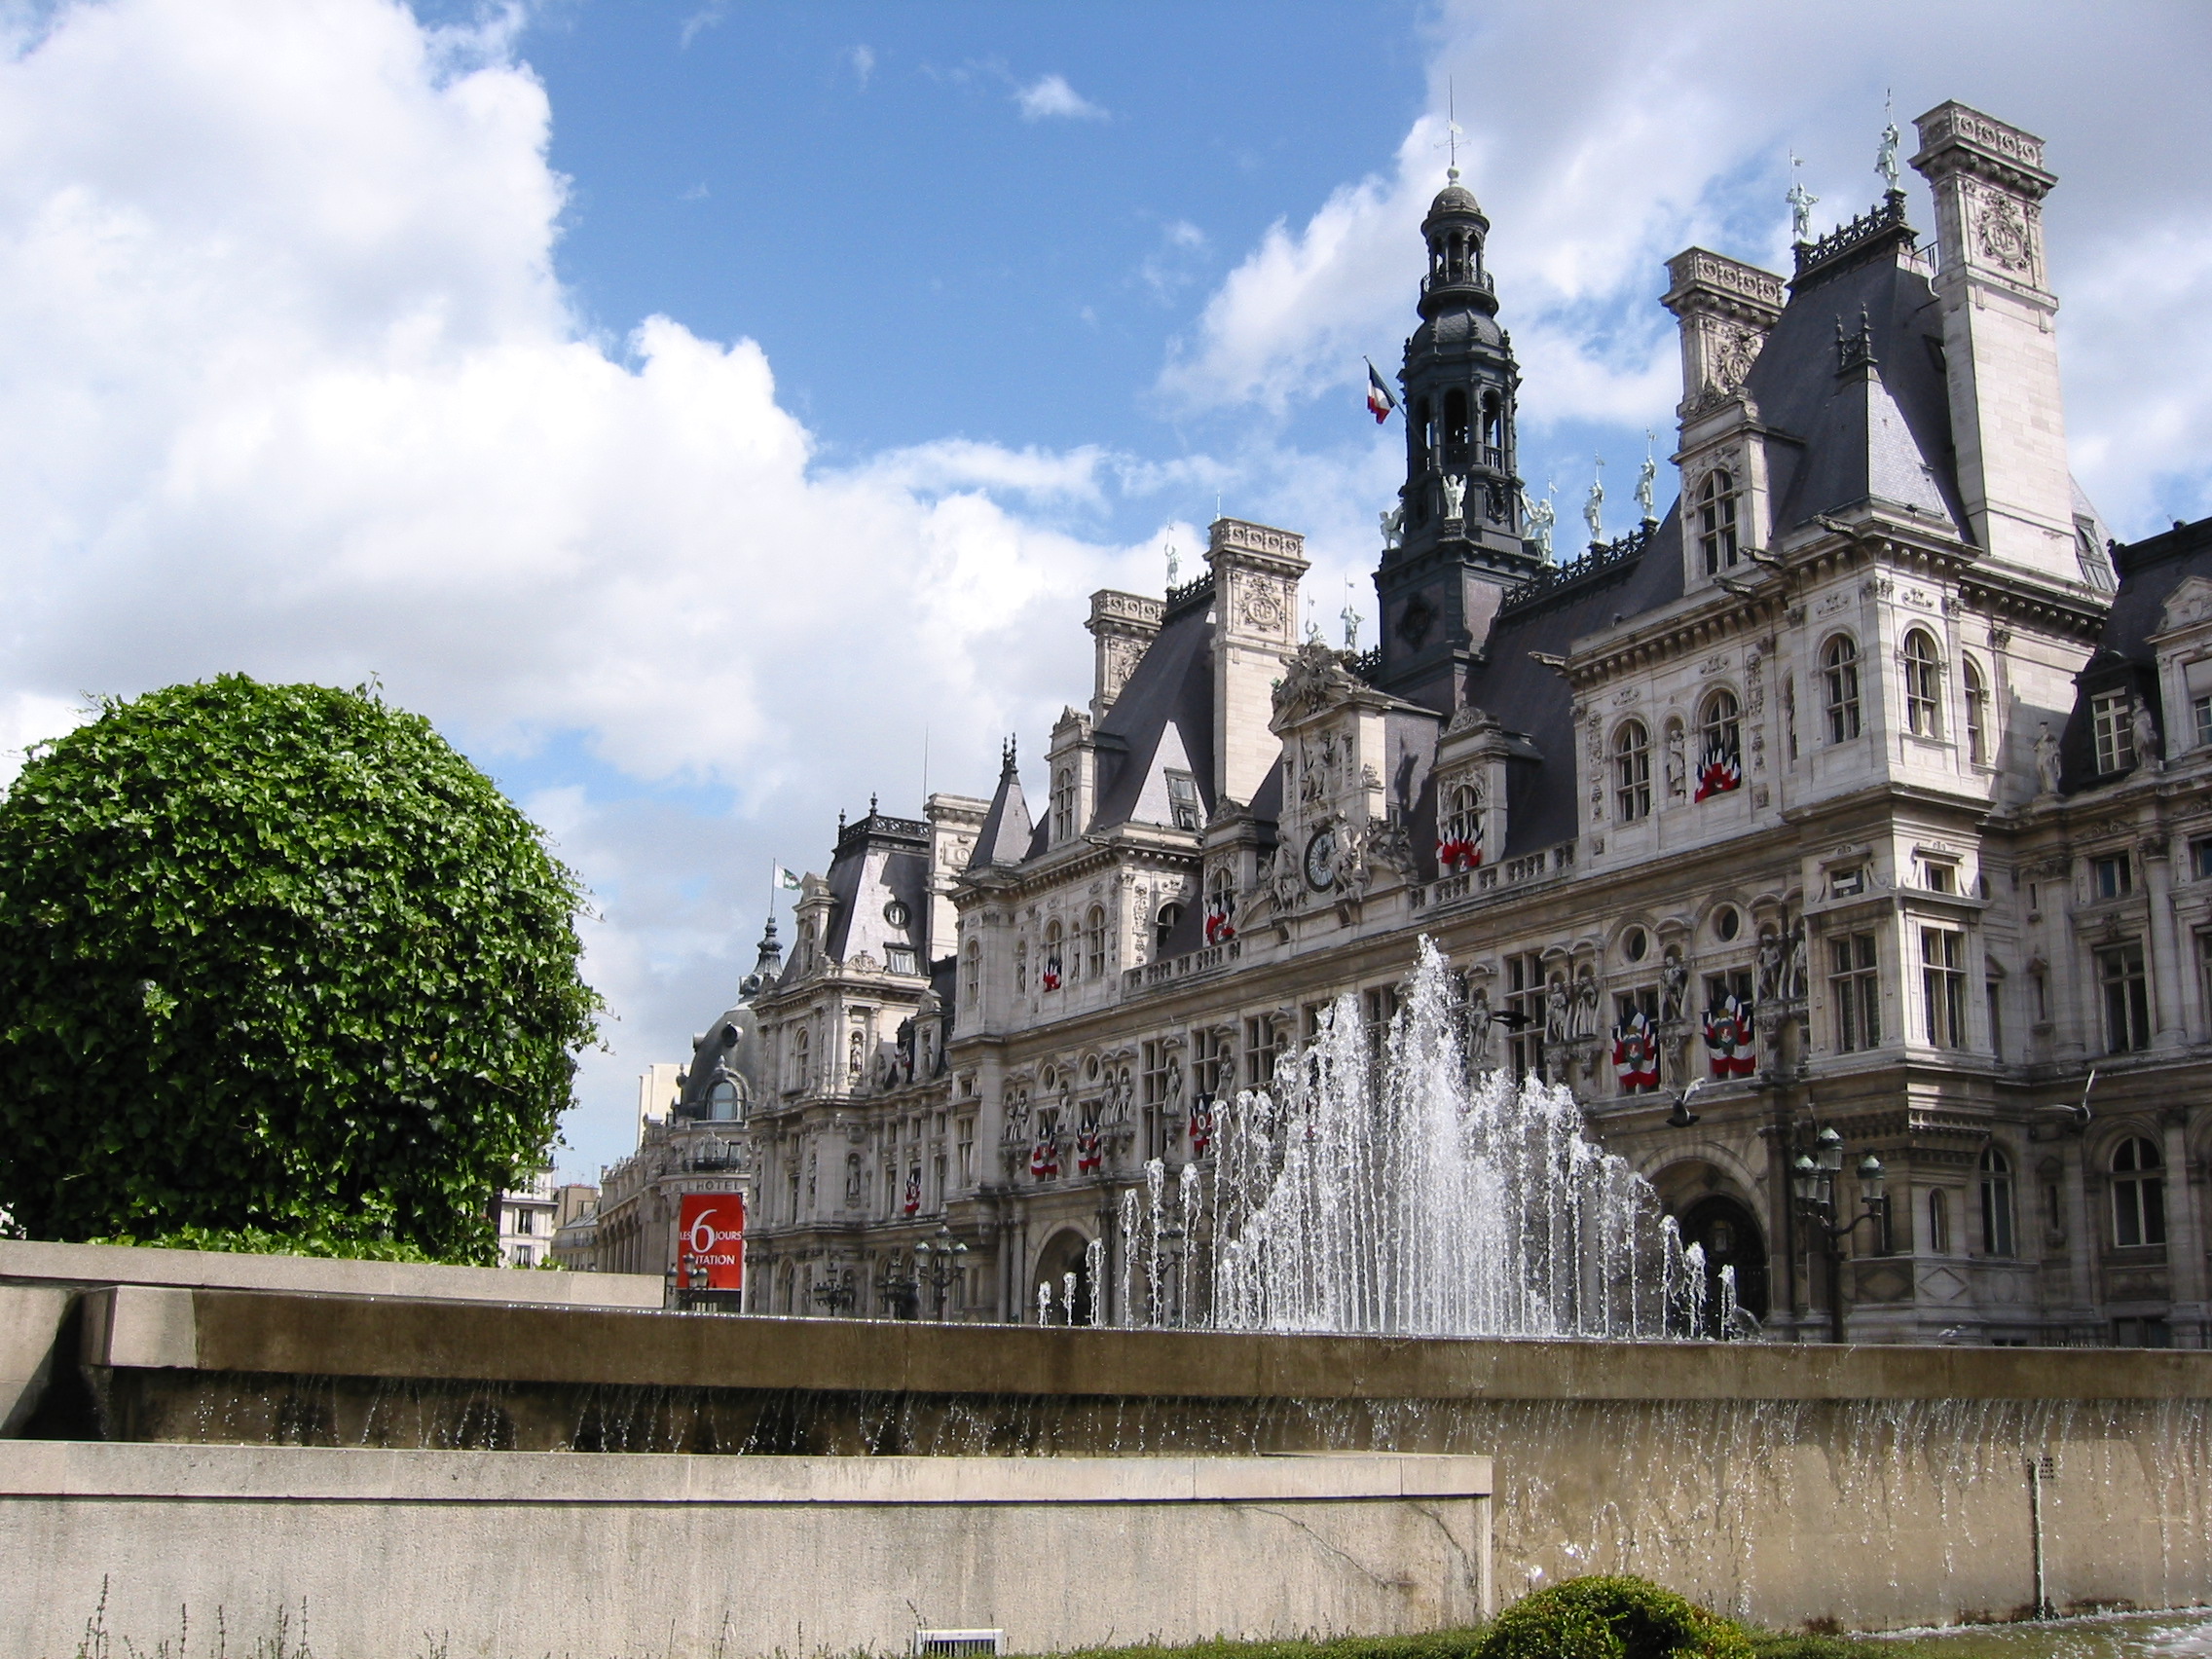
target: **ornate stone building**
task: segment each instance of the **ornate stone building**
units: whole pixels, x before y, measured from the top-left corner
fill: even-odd
[[[1037,1289],[1079,1275],[1078,1316],[1114,1316],[1120,1194],[1207,1154],[1214,1102],[1262,1086],[1344,995],[1380,1030],[1425,934],[1458,972],[1471,1059],[1571,1085],[1604,1143],[1636,1162],[1774,1336],[1827,1333],[1830,1263],[1791,1199],[1791,1167],[1826,1128],[1887,1166],[1887,1216],[1851,1235],[1832,1271],[1857,1339],[2202,1345],[2206,1329],[2205,1161],[2212,1119],[2212,521],[2115,551],[2069,475],[2039,205],[2053,182],[2037,138],[1950,103],[1918,123],[1936,233],[1924,246],[1897,191],[1827,238],[1800,240],[1788,277],[1693,248],[1668,264],[1683,366],[1674,509],[1604,543],[1554,565],[1515,469],[1519,375],[1484,254],[1491,224],[1455,179],[1423,221],[1429,262],[1402,372],[1408,469],[1376,573],[1382,642],[1362,656],[1298,639],[1301,537],[1228,518],[1212,526],[1205,574],[1164,596],[1095,595],[1091,695],[1052,727],[1034,816],[1011,747],[990,800],[934,795],[914,822],[876,814],[841,829],[827,876],[807,878],[793,952],[746,1002],[744,1136],[755,1168],[746,1305],[758,1311],[1035,1318]]]

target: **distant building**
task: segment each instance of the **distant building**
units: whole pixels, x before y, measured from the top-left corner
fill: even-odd
[[[501,1193],[498,1201],[498,1249],[500,1266],[535,1268],[547,1262],[556,1226],[557,1200],[553,1174],[548,1171],[535,1175],[524,1186]]]
[[[2116,551],[2068,472],[2040,139],[1953,103],[1918,123],[1937,223],[1924,244],[1898,191],[1825,239],[1801,234],[1788,276],[1692,247],[1668,263],[1683,370],[1671,511],[1640,481],[1641,524],[1608,541],[1593,486],[1587,550],[1550,559],[1551,507],[1526,495],[1514,436],[1522,383],[1484,251],[1491,222],[1455,177],[1423,220],[1428,261],[1400,378],[1407,461],[1375,571],[1380,645],[1338,650],[1302,627],[1302,538],[1230,518],[1213,524],[1205,571],[1163,596],[1093,595],[1091,694],[1052,727],[1043,815],[1031,817],[1011,747],[991,800],[932,795],[919,821],[877,814],[840,828],[827,874],[804,879],[792,962],[769,969],[694,1057],[679,1116],[754,1186],[746,1283],[752,1309],[1021,1320],[1074,1275],[1076,1316],[1118,1317],[1123,1196],[1208,1161],[1217,1107],[1272,1077],[1343,997],[1380,1033],[1426,935],[1458,974],[1468,1062],[1571,1087],[1602,1142],[1631,1161],[1772,1337],[1823,1339],[1838,1293],[1862,1340],[2207,1346],[2212,1045],[2212,521]],[[1887,1167],[1888,1211],[1831,1255],[1792,1195],[1825,1130]],[[623,1166],[637,1269],[667,1261],[682,1159],[674,1136]],[[708,1121],[736,1054],[750,1107]],[[1848,1218],[1862,1196],[1843,1173],[1834,1194]],[[1674,1103],[1695,1082],[1694,1129]]]
[[[555,1189],[554,1232],[550,1247],[551,1260],[566,1270],[586,1272],[600,1271],[598,1244],[598,1215],[600,1189],[585,1183],[569,1183]]]
[[[684,1069],[680,1062],[654,1062],[640,1074],[637,1132],[637,1143],[642,1145],[647,1122],[668,1118],[681,1091]]]

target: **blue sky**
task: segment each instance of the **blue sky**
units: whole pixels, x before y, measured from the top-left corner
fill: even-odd
[[[1870,204],[1885,92],[1900,124],[1952,95],[2044,134],[2060,183],[2046,216],[2076,470],[2122,536],[2212,509],[2212,13],[2199,4],[1590,4],[825,5],[566,0],[404,6],[397,0],[44,0],[0,10],[0,751],[62,730],[89,692],[126,693],[226,670],[350,684],[376,673],[393,699],[428,715],[535,813],[597,895],[586,969],[610,1002],[608,1051],[587,1055],[563,1166],[587,1176],[629,1149],[639,1068],[682,1055],[751,963],[769,861],[821,868],[839,808],[916,811],[925,730],[934,788],[987,790],[1006,731],[1036,756],[1053,716],[1089,686],[1083,597],[1098,586],[1158,587],[1169,539],[1192,561],[1214,506],[1307,533],[1321,618],[1370,571],[1400,441],[1361,413],[1362,354],[1390,369],[1412,321],[1421,207],[1441,182],[1446,100],[1456,95],[1464,171],[1493,220],[1492,263],[1523,368],[1523,464],[1570,526],[1600,452],[1618,530],[1647,426],[1667,437],[1679,386],[1662,262],[1690,242],[1786,269],[1788,154],[1799,154],[1823,229]]]

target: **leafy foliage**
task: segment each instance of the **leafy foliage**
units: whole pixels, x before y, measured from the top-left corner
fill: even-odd
[[[409,1245],[439,1259],[491,1259],[490,1196],[545,1158],[601,1005],[577,975],[579,882],[546,851],[539,831],[424,720],[359,692],[224,678],[103,704],[99,719],[34,754],[0,810],[0,1199],[31,1236],[161,1235],[186,1229]]]
[[[305,1233],[280,1235],[253,1227],[216,1230],[188,1226],[146,1236],[128,1235],[95,1236],[87,1243],[197,1251],[429,1264],[438,1260],[418,1245],[397,1240],[336,1236],[319,1228]]]
[[[1480,1634],[1472,1629],[1402,1636],[1347,1637],[1329,1640],[1218,1641],[1176,1645],[1139,1644],[1088,1650],[1063,1655],[1060,1659],[1467,1659],[1479,1642]]]
[[[1474,1659],[1752,1659],[1752,1647],[1740,1627],[1646,1580],[1634,1576],[1591,1576],[1567,1580],[1521,1600],[1498,1616],[1474,1651]]]

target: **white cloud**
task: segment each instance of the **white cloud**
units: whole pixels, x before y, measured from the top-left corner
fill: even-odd
[[[226,670],[350,684],[377,673],[394,701],[427,714],[496,772],[523,764],[535,745],[568,745],[591,785],[539,802],[606,910],[591,930],[591,970],[617,1009],[616,1054],[588,1060],[590,1098],[626,1112],[626,1077],[700,1018],[698,974],[734,985],[735,925],[762,897],[724,869],[806,856],[834,811],[906,769],[924,719],[936,721],[941,782],[987,780],[995,733],[1049,719],[1082,651],[1083,598],[1138,558],[1051,529],[1050,515],[1091,509],[1122,464],[1092,450],[1060,454],[943,440],[833,470],[821,465],[755,343],[717,344],[655,316],[610,356],[571,317],[551,264],[564,183],[548,168],[545,90],[492,41],[469,54],[387,0],[307,0],[279,9],[199,0],[121,0],[63,10],[38,43],[0,63],[0,459],[1,751],[66,727],[84,691],[127,692]]]
[[[1108,111],[1079,95],[1061,74],[1051,73],[1016,91],[1014,99],[1025,120],[1062,119],[1108,120]]]
[[[1885,88],[1892,87],[1910,154],[1909,118],[1953,95],[2045,135],[2060,181],[2047,216],[2077,469],[2116,524],[2154,529],[2157,499],[2201,493],[2212,449],[2212,341],[2196,322],[2212,306],[2212,182],[2180,162],[2212,146],[2212,14],[2192,6],[2042,10],[2026,30],[2015,8],[1985,0],[1934,10],[1898,1],[1851,10],[1607,2],[1573,9],[1457,0],[1435,24],[1430,107],[1441,112],[1448,79],[1457,84],[1464,176],[1493,222],[1489,255],[1524,373],[1523,423],[1535,431],[1562,421],[1666,429],[1677,390],[1671,320],[1656,304],[1666,257],[1693,242],[1787,269],[1786,150],[1807,156],[1822,227],[1872,204],[1881,187],[1871,171]],[[1218,286],[1159,380],[1170,408],[1281,415],[1358,382],[1362,352],[1386,365],[1405,328],[1421,260],[1418,225],[1445,165],[1440,112],[1412,123],[1389,170],[1342,185],[1300,222],[1278,221]],[[1933,233],[1925,193],[1913,190],[1915,222]]]
[[[864,91],[867,88],[877,63],[876,55],[870,47],[864,43],[852,48],[847,55],[859,86]]]

